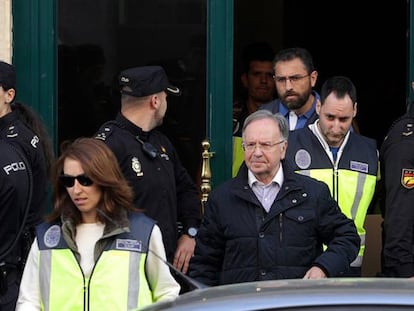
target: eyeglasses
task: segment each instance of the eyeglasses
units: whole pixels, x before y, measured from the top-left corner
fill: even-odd
[[[269,151],[275,146],[284,142],[286,140],[281,140],[281,141],[273,143],[269,142],[257,142],[259,143],[253,142],[243,143],[242,145],[244,150],[250,152],[255,150],[258,146],[261,151]]]
[[[273,77],[276,82],[277,83],[281,84],[285,84],[288,79],[290,82],[290,83],[294,84],[298,82],[306,77],[310,76],[310,74],[305,74],[307,75],[295,75],[286,77],[282,77],[274,76]]]
[[[59,176],[59,179],[62,184],[67,188],[70,188],[74,186],[75,180],[76,179],[79,183],[80,185],[85,186],[90,186],[94,183],[93,182],[90,178],[83,174],[77,176],[63,175]]]

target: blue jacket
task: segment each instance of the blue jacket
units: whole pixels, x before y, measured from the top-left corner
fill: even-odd
[[[204,218],[197,236],[195,254],[190,263],[190,276],[207,285],[214,285],[272,279],[302,278],[311,266],[318,266],[324,270],[328,276],[339,276],[349,269],[349,264],[357,257],[360,241],[354,223],[343,214],[331,196],[328,187],[323,183],[306,176],[297,175],[283,163],[285,179],[268,215],[248,184],[247,167],[243,164],[237,176],[214,189],[210,194],[206,204]],[[323,243],[329,247],[323,252]]]

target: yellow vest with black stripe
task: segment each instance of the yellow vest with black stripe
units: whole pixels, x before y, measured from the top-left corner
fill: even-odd
[[[131,220],[131,233],[127,232],[116,235],[106,247],[96,262],[89,278],[85,277],[73,252],[63,238],[61,226],[57,224],[42,224],[37,229],[38,242],[40,253],[39,261],[41,301],[42,310],[50,311],[81,310],[91,311],[100,310],[121,311],[141,308],[153,302],[152,293],[146,279],[145,266],[148,245],[154,222],[145,216]]]
[[[289,133],[289,138],[286,159],[297,173],[310,176],[327,184],[333,197],[337,202],[342,211],[348,218],[353,219],[361,240],[360,250],[358,256],[351,265],[353,267],[361,267],[365,248],[365,236],[366,232],[364,225],[367,211],[374,196],[378,172],[378,154],[375,140],[353,133],[349,134],[347,142],[344,142],[342,152],[338,152],[338,160],[334,166],[329,156],[315,134],[307,127],[304,128]]]

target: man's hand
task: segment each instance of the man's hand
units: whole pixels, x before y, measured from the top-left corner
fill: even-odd
[[[316,279],[327,278],[326,274],[323,271],[323,270],[318,267],[314,266],[308,270],[303,278],[304,279]]]
[[[177,248],[175,253],[173,265],[176,268],[184,273],[187,273],[189,265],[189,262],[191,258],[194,254],[195,244],[195,239],[188,236],[189,235],[183,234],[178,240],[177,244]]]

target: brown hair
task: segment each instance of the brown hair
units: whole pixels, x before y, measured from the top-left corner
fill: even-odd
[[[54,208],[51,214],[47,218],[48,221],[52,222],[60,218],[62,214],[69,218],[76,225],[81,222],[81,215],[79,211],[72,201],[64,185],[59,181],[59,177],[63,172],[64,160],[68,158],[79,161],[85,173],[102,191],[102,198],[100,204],[100,208],[107,218],[98,213],[98,219],[103,223],[107,224],[109,218],[112,221],[121,221],[122,210],[131,210],[139,211],[133,205],[133,191],[124,177],[114,154],[104,142],[93,138],[79,138],[71,143],[66,145],[57,161],[55,165],[53,180],[53,203]]]

